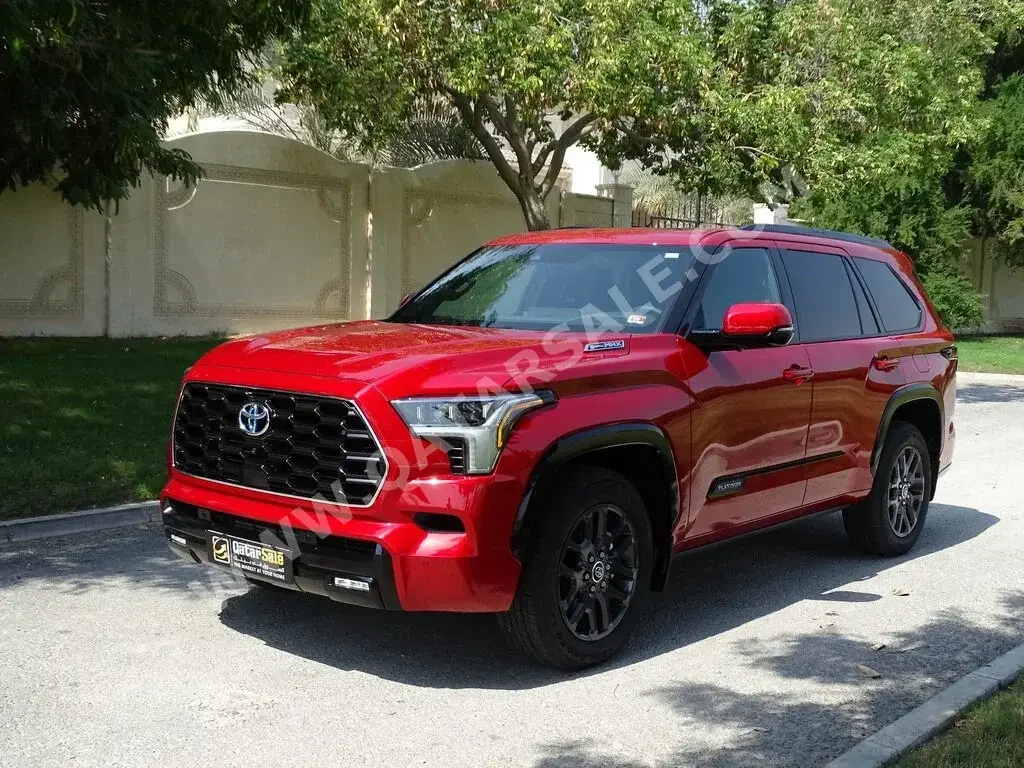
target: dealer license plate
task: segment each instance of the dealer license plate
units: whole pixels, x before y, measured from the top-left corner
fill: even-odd
[[[251,541],[215,532],[210,532],[210,556],[213,563],[229,567],[249,576],[285,583],[293,582],[292,559],[289,551],[258,542]]]

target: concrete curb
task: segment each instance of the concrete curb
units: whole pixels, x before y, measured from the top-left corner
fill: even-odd
[[[958,370],[957,375],[958,383],[969,384],[973,383],[1006,384],[1024,386],[1024,375],[1016,374],[990,373]]]
[[[988,664],[967,675],[898,720],[883,728],[828,764],[827,768],[872,768],[883,765],[901,756],[949,728],[960,713],[1012,684],[1024,672],[1024,643]]]
[[[72,534],[141,524],[160,521],[161,517],[158,501],[151,501],[83,511],[0,522],[0,544],[67,535]]]

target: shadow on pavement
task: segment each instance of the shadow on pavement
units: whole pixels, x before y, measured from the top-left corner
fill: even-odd
[[[182,562],[169,552],[162,529],[154,524],[113,529],[63,537],[0,545],[0,590],[24,583],[42,584],[51,589],[74,593],[118,583],[138,584],[140,588],[162,588],[181,591],[200,577],[200,570]]]
[[[727,726],[740,733],[726,747],[712,751],[681,744],[664,765],[716,768],[823,765],[881,727],[888,724],[956,680],[1018,644],[1024,632],[1024,592],[1018,591],[1004,595],[1005,614],[997,626],[980,626],[958,612],[950,611],[914,631],[900,634],[895,643],[877,652],[862,642],[834,633],[803,634],[791,639],[784,652],[766,656],[758,648],[737,644],[736,652],[748,664],[784,678],[847,686],[854,696],[838,704],[795,693],[754,695],[713,684],[674,684],[651,690],[649,696],[672,708],[679,717],[679,731]],[[536,768],[555,766],[627,768],[633,764],[595,753],[591,743],[549,744]],[[867,664],[882,674],[877,680],[869,680],[857,672],[856,664]]]
[[[1004,384],[991,384],[973,383],[971,384],[959,384],[957,390],[957,400],[966,403],[995,403],[1024,402],[1024,386],[1019,386]]]
[[[930,508],[928,524],[914,551],[900,558],[884,559],[856,554],[849,548],[838,516],[812,520],[676,560],[669,589],[649,600],[643,625],[624,655],[586,675],[637,663],[732,629],[804,599],[840,603],[875,601],[880,595],[839,588],[909,560],[945,550],[976,537],[996,522],[997,518],[970,508],[937,504]],[[225,600],[220,617],[225,626],[260,639],[272,647],[341,669],[353,669],[399,682],[427,687],[525,689],[564,681],[565,675],[536,666],[506,648],[492,617],[486,615],[402,614],[359,609],[308,596],[270,593],[255,589]]]
[[[925,530],[914,551],[898,559],[883,559],[857,554],[849,548],[838,516],[820,518],[676,559],[669,588],[649,600],[644,621],[627,651],[613,662],[581,675],[592,675],[652,658],[745,624],[802,600],[840,604],[876,601],[881,596],[846,586],[909,560],[950,549],[985,532],[998,518],[971,508],[933,503]],[[236,585],[222,592],[211,592],[213,605],[222,600],[220,619],[226,627],[256,638],[281,651],[341,669],[353,669],[391,680],[424,687],[457,688],[525,689],[563,682],[566,675],[539,667],[506,647],[492,615],[408,614],[356,608],[305,595],[276,593],[254,588],[240,593]],[[159,527],[147,526],[0,548],[0,592],[26,583],[70,593],[120,584],[183,593],[220,572],[180,562],[168,551]]]

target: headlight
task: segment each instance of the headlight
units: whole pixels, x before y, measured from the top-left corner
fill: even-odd
[[[554,401],[554,393],[545,391],[530,394],[512,394],[484,397],[412,398],[393,401],[393,405],[414,434],[425,439],[446,439],[463,443],[466,449],[465,464],[467,474],[486,474],[493,470],[498,454],[507,441],[516,420],[528,411]]]

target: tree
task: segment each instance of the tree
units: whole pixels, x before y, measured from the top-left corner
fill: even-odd
[[[312,146],[343,161],[410,168],[427,163],[453,159],[484,160],[483,149],[476,138],[443,103],[425,104],[416,108],[398,132],[390,136],[386,144],[369,155],[363,153],[356,142],[327,125],[322,116],[314,106],[279,103],[266,93],[265,85],[261,83],[227,96],[221,104],[205,106],[193,114],[197,118],[228,115],[242,120],[264,132],[281,135]]]
[[[742,3],[719,0],[708,6],[709,36],[716,64],[707,92],[719,97],[705,100],[703,132],[705,146],[669,157],[659,166],[681,178],[728,185],[791,204],[791,214],[817,225],[884,237],[914,257],[921,272],[950,296],[964,289],[978,311],[950,307],[947,315],[956,323],[981,318],[977,294],[958,274],[975,213],[971,201],[951,190],[950,173],[957,159],[983,141],[993,120],[980,106],[986,86],[985,67],[999,37],[1021,24],[1020,0],[792,0],[786,3],[764,0]],[[1003,145],[1012,142],[1012,109],[1007,109]],[[1004,152],[998,165],[1003,170],[1022,158]],[[799,190],[786,182],[797,179]]]
[[[443,102],[477,138],[500,177],[519,200],[529,230],[544,229],[550,226],[545,200],[554,187],[568,148],[579,142],[600,149],[608,162],[657,148],[668,124],[696,108],[708,60],[698,17],[691,3],[679,0],[449,0],[316,0],[307,24],[285,46],[280,99],[315,106],[328,124],[357,141],[369,154],[400,133],[418,104]]]
[[[994,237],[1004,261],[1014,267],[1024,266],[1024,30],[1015,30],[1011,40],[1004,41],[990,61],[988,68],[989,91],[980,108],[982,116],[987,120],[987,129],[982,139],[964,156],[954,174],[962,186],[964,196],[975,208],[975,230],[983,236]]]
[[[802,214],[891,239],[913,251],[944,260],[961,245],[950,231],[963,228],[970,216],[947,208],[941,185],[957,151],[977,140],[985,127],[976,107],[984,84],[982,66],[1000,20],[995,10],[1002,0],[997,0],[858,0],[796,0],[782,4],[767,0],[744,4],[724,0],[711,5],[711,37],[716,59],[715,92],[722,95],[706,113],[708,147],[703,153],[672,160],[676,173],[703,173],[754,192],[767,181],[785,188],[779,173],[784,170],[802,182],[794,207]]]
[[[203,101],[217,104],[223,95],[252,81],[250,58],[272,38],[300,23],[308,9],[308,0],[192,0],[121,2],[114,0],[5,0],[0,10],[0,191],[39,181],[53,184],[67,202],[101,208],[107,200],[122,200],[137,183],[143,169],[194,183],[202,171],[184,152],[162,148],[159,142],[170,118]]]

